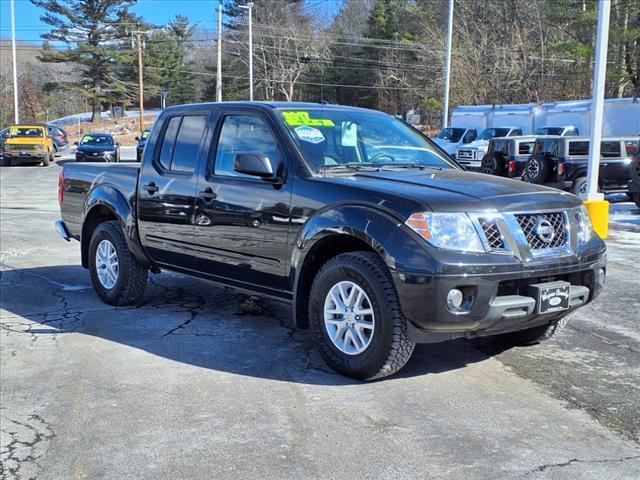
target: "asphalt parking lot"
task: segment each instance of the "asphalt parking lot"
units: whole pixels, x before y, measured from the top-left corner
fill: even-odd
[[[64,242],[52,229],[58,214],[55,185],[64,157],[49,167],[13,167],[0,169],[1,324],[0,337],[1,424],[0,477],[10,479],[97,479],[307,478],[564,479],[640,479],[640,233],[614,230],[608,242],[609,274],[606,289],[597,302],[573,314],[566,330],[544,345],[500,351],[487,339],[420,346],[401,374],[379,382],[361,383],[336,375],[325,366],[305,331],[292,331],[288,307],[264,301],[262,313],[251,310],[242,295],[175,274],[153,275],[142,307],[113,308],[100,302],[91,287],[88,273],[79,266],[79,244]],[[132,158],[134,149],[123,149],[122,158]]]

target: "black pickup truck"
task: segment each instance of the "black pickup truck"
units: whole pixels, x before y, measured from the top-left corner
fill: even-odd
[[[172,270],[292,304],[294,325],[310,326],[324,358],[337,372],[360,379],[382,378],[399,370],[408,360],[416,343],[494,335],[510,344],[531,344],[546,339],[562,326],[568,313],[596,298],[604,285],[606,264],[605,245],[592,231],[588,216],[580,201],[572,194],[508,179],[466,172],[424,135],[392,116],[364,109],[308,103],[208,103],[171,108],[162,112],[152,129],[140,164],[65,164],[58,184],[62,218],[55,226],[63,238],[80,240],[82,266],[88,268],[97,295],[112,305],[137,304],[143,295],[149,271]]]

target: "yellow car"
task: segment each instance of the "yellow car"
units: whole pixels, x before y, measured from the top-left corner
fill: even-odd
[[[43,166],[47,166],[54,161],[54,157],[55,151],[52,139],[47,134],[46,128],[42,126],[22,125],[14,125],[9,128],[9,135],[4,142],[2,154],[2,165],[7,166],[19,163],[28,163],[41,162]]]

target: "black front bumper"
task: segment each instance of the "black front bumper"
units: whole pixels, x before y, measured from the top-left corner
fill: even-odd
[[[593,240],[592,246],[579,257],[575,255],[560,256],[531,262],[521,262],[507,255],[477,255],[475,260],[469,255],[458,253],[438,251],[436,256],[424,257],[424,262],[419,262],[417,256],[403,265],[398,261],[392,274],[404,316],[408,319],[410,338],[419,343],[429,343],[464,337],[468,338],[516,331],[544,324],[563,316],[595,299],[602,290],[606,273],[606,255],[604,246],[599,239]],[[536,306],[537,299],[530,295],[530,285],[563,280],[571,285],[569,309],[554,313],[538,314]],[[447,294],[453,289],[461,290],[465,298],[465,308],[452,312],[447,305]]]

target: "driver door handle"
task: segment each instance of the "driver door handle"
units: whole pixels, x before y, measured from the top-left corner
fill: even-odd
[[[151,195],[152,195],[158,191],[159,189],[155,184],[154,182],[150,182],[142,187],[143,189]]]
[[[213,200],[217,197],[217,194],[209,187],[206,188],[200,192],[200,196],[205,202],[209,202]]]

